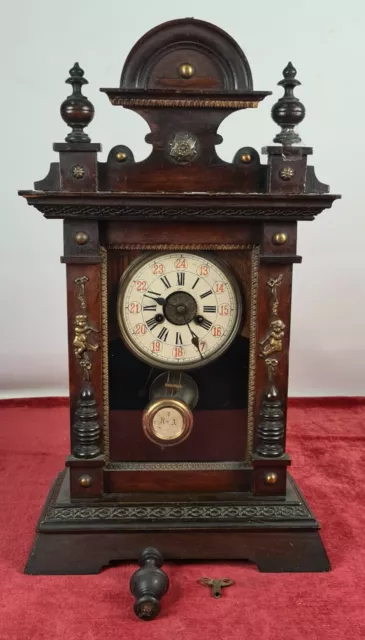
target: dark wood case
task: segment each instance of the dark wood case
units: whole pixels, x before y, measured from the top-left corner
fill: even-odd
[[[243,559],[255,562],[261,571],[328,571],[329,563],[318,533],[319,525],[287,471],[291,460],[285,449],[292,272],[292,265],[302,260],[296,253],[297,221],[311,221],[338,198],[316,179],[313,167],[306,164],[312,148],[302,147],[295,128],[305,116],[304,106],[293,93],[298,82],[295,68],[289,63],[283,73],[284,94],[273,107],[271,115],[280,128],[273,145],[262,149],[268,161],[262,165],[257,150],[241,145],[231,164],[220,159],[217,148],[223,138],[216,132],[223,119],[238,109],[256,108],[269,92],[253,90],[251,71],[244,53],[225,32],[206,22],[187,18],[163,24],[147,33],[132,49],[123,68],[119,89],[102,89],[112,104],[136,111],[151,127],[146,139],[152,146],[151,155],[141,162],[135,162],[132,151],[121,143],[111,149],[106,162],[97,162],[100,145],[92,142],[84,130],[94,116],[93,104],[81,93],[85,74],[76,62],[70,73],[71,94],[61,106],[61,115],[71,130],[64,142],[53,145],[59,156],[45,179],[35,183],[35,190],[19,192],[48,219],[64,219],[64,261],[67,273],[70,391],[71,454],[52,488],[38,525],[36,540],[27,565],[27,573],[95,573],[111,562],[136,559],[145,546],[156,546],[166,559]],[[158,373],[132,355],[122,340],[116,319],[116,301],[119,279],[132,260],[146,252],[185,251],[214,254],[231,267],[241,288],[245,313],[238,334],[226,353],[213,363],[192,373],[200,391],[193,432],[182,444],[162,449],[146,439],[141,427],[141,415],[148,399],[148,388]]]

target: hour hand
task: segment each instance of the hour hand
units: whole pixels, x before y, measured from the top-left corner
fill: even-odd
[[[166,299],[162,297],[153,297],[147,294],[144,294],[144,296],[153,300],[158,304],[164,306],[166,302]]]

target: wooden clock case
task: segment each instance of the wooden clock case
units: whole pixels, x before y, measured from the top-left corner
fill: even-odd
[[[93,105],[82,93],[85,77],[77,62],[69,73],[72,92],[61,107],[61,116],[71,128],[65,142],[53,145],[59,156],[44,180],[35,183],[35,190],[19,192],[48,219],[64,219],[64,256],[67,274],[71,452],[46,501],[26,570],[31,574],[96,573],[112,562],[136,559],[145,546],[156,546],[167,560],[245,559],[254,562],[261,571],[328,571],[329,563],[318,532],[319,526],[287,470],[291,460],[285,449],[292,266],[302,260],[296,253],[297,221],[312,221],[319,212],[330,207],[336,197],[317,178],[307,160],[313,149],[301,146],[295,127],[304,117],[304,107],[292,93],[298,83],[294,67],[289,62],[280,81],[285,93],[272,109],[272,117],[281,128],[272,145],[264,149],[268,164],[261,164],[257,150],[242,145],[231,163],[221,160],[215,147],[223,140],[217,131],[223,119],[238,109],[256,108],[269,92],[254,91],[249,63],[238,45],[222,30],[204,21],[185,19],[165,23],[147,33],[132,49],[123,68],[119,89],[102,89],[112,104],[133,110],[146,120],[151,131],[145,138],[153,147],[148,159],[135,163],[132,151],[120,143],[112,148],[105,163],[96,158],[101,145],[91,142],[84,129],[93,118]],[[163,449],[145,439],[140,423],[151,381],[148,366],[133,356],[121,339],[116,318],[116,300],[119,279],[132,260],[146,252],[208,252],[231,266],[242,290],[244,313],[239,335],[225,355],[195,373],[201,395],[191,435],[180,445]]]

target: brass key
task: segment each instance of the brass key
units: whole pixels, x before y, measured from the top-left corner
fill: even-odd
[[[234,580],[226,578],[222,579],[214,579],[206,577],[203,577],[197,582],[203,585],[211,587],[212,591],[212,596],[215,598],[220,598],[222,594],[222,587],[227,587],[234,584]]]

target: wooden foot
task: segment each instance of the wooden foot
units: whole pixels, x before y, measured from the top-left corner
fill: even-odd
[[[155,618],[160,613],[160,600],[167,592],[169,585],[169,579],[165,572],[160,569],[163,563],[163,556],[158,550],[152,547],[147,547],[142,552],[139,559],[140,568],[132,575],[130,581],[130,589],[136,600],[134,606],[134,613],[140,618],[147,621]]]

